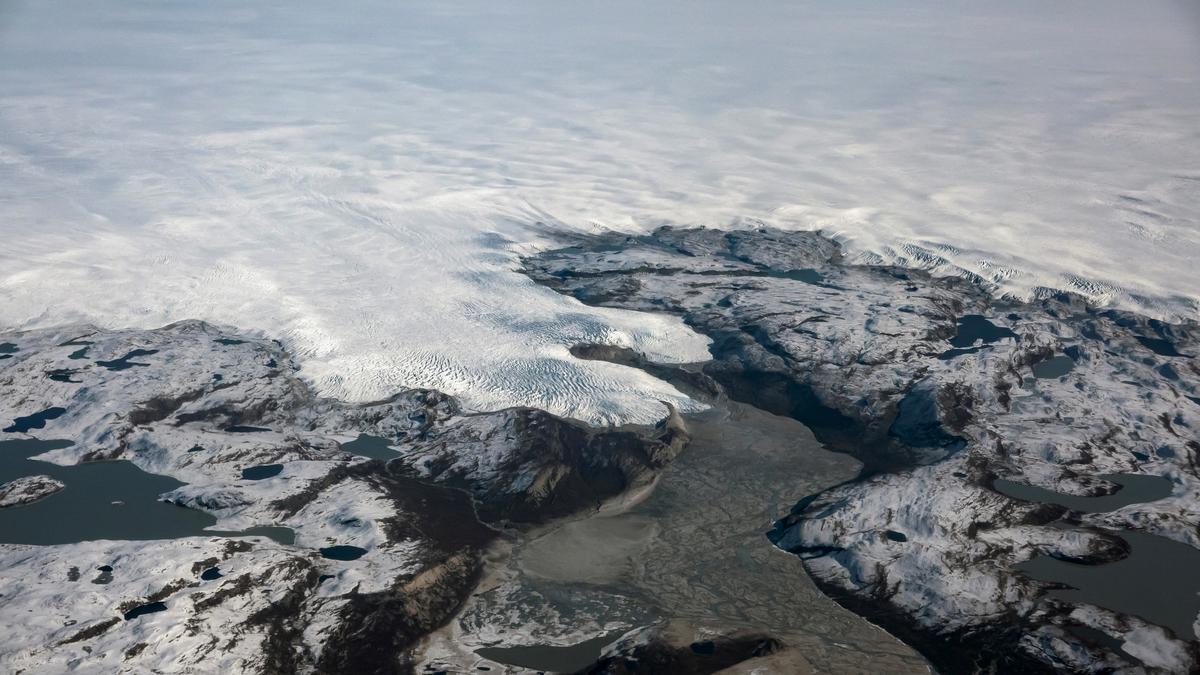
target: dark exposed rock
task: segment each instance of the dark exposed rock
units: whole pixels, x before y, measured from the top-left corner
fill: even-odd
[[[385,592],[351,595],[341,611],[341,620],[322,651],[317,665],[319,672],[340,673],[405,673],[412,669],[405,652],[421,637],[445,623],[457,610],[476,583],[481,567],[478,557],[467,551],[450,556],[394,589]]]
[[[283,597],[251,615],[246,622],[250,626],[265,625],[267,634],[263,644],[263,672],[276,673],[287,673],[296,672],[301,664],[312,660],[301,637],[305,626],[301,612],[304,602],[317,584],[318,573],[313,567],[307,567],[305,573],[299,576]]]
[[[136,657],[144,651],[149,646],[148,643],[142,642],[136,644],[124,652],[124,659],[128,660]]]
[[[501,426],[479,427],[468,420],[414,445],[412,451],[389,465],[413,475],[469,491],[475,498],[480,517],[488,522],[533,523],[600,506],[604,500],[648,482],[684,448],[689,439],[682,420],[672,408],[656,429],[600,430],[535,409],[515,408],[495,414],[505,416]],[[496,455],[487,448],[503,438],[515,448],[492,466],[483,466],[476,458]]]
[[[577,344],[570,348],[571,355],[581,359],[606,361],[640,369],[673,385],[690,396],[701,399],[715,397],[721,393],[720,386],[710,377],[701,371],[688,369],[677,366],[667,366],[649,361],[639,353],[629,348],[597,344]]]
[[[114,626],[121,622],[120,617],[114,617],[98,622],[78,632],[58,644],[68,644],[80,642],[88,640],[106,632]]]
[[[165,419],[177,411],[183,405],[199,398],[206,392],[201,389],[195,389],[178,396],[160,396],[154,397],[147,401],[140,407],[129,413],[129,423],[135,425],[145,425]]]

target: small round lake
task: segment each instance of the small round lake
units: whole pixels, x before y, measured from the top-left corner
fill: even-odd
[[[385,462],[398,457],[400,453],[390,447],[388,439],[382,437],[365,434],[360,434],[355,440],[340,444],[341,449],[359,456],[385,461]]]
[[[283,465],[279,464],[273,464],[269,465],[263,465],[251,467],[242,470],[241,475],[244,480],[262,480],[279,475],[283,469]]]
[[[28,459],[38,454],[72,445],[70,441],[22,439],[0,442],[0,483],[31,475],[48,475],[64,483],[66,487],[53,495],[31,504],[0,509],[0,543],[52,545],[94,540],[142,540],[171,539],[192,536],[236,536],[261,535],[289,545],[294,541],[294,532],[284,527],[259,527],[239,532],[207,531],[217,520],[207,513],[159,501],[160,495],[184,485],[172,478],[144,472],[128,461],[104,461],[65,466]]]
[[[1075,363],[1069,356],[1059,354],[1054,356],[1049,359],[1033,364],[1031,367],[1034,376],[1040,379],[1055,379],[1063,376],[1069,373],[1074,367]]]
[[[359,547],[348,545],[337,545],[329,547],[320,548],[319,552],[321,556],[327,559],[342,561],[350,561],[359,559],[368,552],[364,549]]]

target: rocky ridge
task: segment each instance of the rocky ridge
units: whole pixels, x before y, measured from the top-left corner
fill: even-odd
[[[525,272],[536,281],[588,304],[676,314],[713,340],[712,359],[702,370],[732,398],[805,422],[827,446],[859,457],[866,466],[862,478],[809,497],[779,522],[772,536],[778,545],[802,556],[808,571],[831,596],[920,648],[936,665],[951,670],[1187,671],[1200,666],[1196,632],[1182,635],[1133,615],[1051,596],[1054,585],[1023,574],[1016,566],[1038,555],[1099,565],[1129,555],[1119,532],[1134,529],[1200,547],[1200,447],[1195,430],[1200,424],[1200,325],[1168,324],[1131,313],[1098,309],[1073,296],[1053,293],[1031,304],[991,296],[983,279],[936,278],[920,270],[846,264],[836,243],[818,234],[765,229],[728,232],[663,228],[642,236],[615,234],[565,237],[565,247],[525,259]],[[1073,495],[1103,495],[1120,488],[1100,476],[1117,473],[1154,475],[1171,482],[1169,497],[1095,514],[1009,497],[993,488],[999,478]]]
[[[0,508],[16,506],[32,503],[54,494],[65,487],[63,483],[49,476],[40,475],[19,478],[0,485]]]

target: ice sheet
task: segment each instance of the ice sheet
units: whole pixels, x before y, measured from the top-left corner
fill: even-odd
[[[380,398],[400,386],[435,386],[484,409],[529,404],[597,422],[655,418],[677,392],[637,371],[570,358],[566,347],[581,339],[634,346],[661,360],[704,359],[706,341],[672,318],[590,309],[533,285],[517,273],[519,253],[548,245],[547,228],[640,230],[660,224],[818,228],[837,236],[863,261],[887,260],[982,276],[1003,292],[1027,296],[1058,287],[1166,317],[1197,316],[1200,282],[1200,12],[1190,3],[1005,3],[1001,6],[688,2],[354,3],[108,3],[5,3],[0,15],[0,326],[35,327],[86,319],[106,326],[152,326],[197,317],[282,337],[323,392],[356,400]]]

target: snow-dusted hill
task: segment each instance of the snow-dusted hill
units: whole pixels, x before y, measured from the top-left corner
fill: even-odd
[[[221,533],[149,541],[108,541],[81,532],[80,541],[50,547],[0,543],[0,671],[33,673],[78,672],[405,672],[413,643],[448,619],[474,587],[498,524],[536,522],[596,506],[621,491],[644,486],[688,441],[675,416],[660,404],[661,428],[597,429],[532,409],[466,414],[452,398],[430,390],[402,390],[383,400],[357,405],[317,396],[296,375],[296,362],[277,344],[190,320],[155,330],[100,331],[86,326],[0,334],[0,439],[64,439],[69,442],[36,458],[61,465],[116,459],[186,483],[161,498],[212,515]],[[365,432],[396,449],[390,462],[353,455],[341,446]],[[229,533],[258,526],[291,528],[295,543]],[[18,517],[35,478],[18,477],[21,494],[9,492],[1,505]],[[104,504],[134,521],[153,503]],[[88,489],[65,475],[65,491]]]
[[[1068,294],[1031,303],[996,302],[975,284],[894,267],[848,265],[835,243],[816,235],[764,229],[746,232],[664,228],[640,237],[577,237],[566,247],[527,260],[528,273],[551,288],[593,304],[675,314],[713,339],[713,359],[702,369],[736,399],[804,422],[827,447],[851,454],[867,464],[865,475],[802,499],[777,523],[771,539],[803,558],[808,572],[832,597],[913,645],[945,672],[1194,672],[1200,662],[1200,575],[1194,574],[1200,522],[1200,365],[1200,323],[1169,324],[1127,312],[1100,310]],[[1103,582],[1125,593],[1173,600],[1159,605],[1111,597],[1091,583],[1064,597],[1055,581],[1032,572],[1025,562],[1038,557],[1069,561],[1063,567],[1099,571],[1137,559],[1147,566],[1126,566]],[[1135,492],[1106,478],[1117,473],[1135,475],[1162,488],[1105,508],[1088,509],[1079,498]],[[998,479],[1060,493],[1067,501],[1014,495]]]

